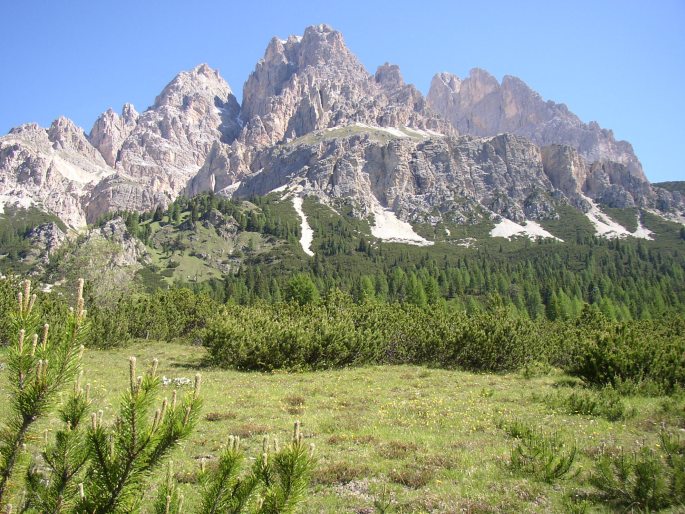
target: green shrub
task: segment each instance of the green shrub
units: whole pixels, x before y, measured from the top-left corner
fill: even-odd
[[[685,503],[685,441],[680,436],[662,430],[659,444],[654,448],[642,448],[638,451],[627,453],[623,451],[605,454],[599,460],[590,479],[591,484],[599,490],[604,500],[617,506],[631,509],[650,510],[678,506],[682,507]]]
[[[626,388],[626,384],[644,384],[649,386],[653,392],[669,392],[685,382],[685,323],[677,317],[655,321],[610,322],[604,319],[597,320],[598,315],[586,310],[577,323],[575,331],[569,336],[573,341],[569,348],[569,357],[564,367],[569,374],[580,377],[589,385],[598,386],[609,385]],[[629,389],[635,390],[634,386]]]
[[[539,357],[543,347],[532,322],[498,312],[470,316],[441,307],[423,308],[411,305],[391,305],[372,300],[357,304],[346,294],[335,292],[318,304],[299,305],[295,302],[277,305],[231,306],[210,322],[202,337],[213,364],[244,370],[300,369],[318,369],[351,365],[416,363],[445,367],[456,367],[477,371],[506,371],[519,369],[535,355]]]
[[[577,389],[568,394],[560,394],[548,396],[545,400],[550,406],[561,409],[570,414],[576,414],[597,417],[602,417],[610,421],[616,421],[629,418],[633,416],[635,411],[627,408],[624,401],[615,389],[606,387],[600,390]]]
[[[508,434],[518,440],[516,444],[511,451],[510,456],[509,467],[514,471],[530,475],[536,479],[548,483],[552,483],[560,479],[573,477],[576,473],[571,472],[577,453],[575,444],[567,445],[558,434],[548,434],[542,431],[531,428],[519,421],[502,425]]]

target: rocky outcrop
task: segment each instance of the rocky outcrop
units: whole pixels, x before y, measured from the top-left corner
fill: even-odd
[[[124,142],[136,126],[139,116],[132,104],[125,104],[120,115],[109,109],[97,119],[90,132],[89,139],[93,146],[98,149],[107,164],[111,167],[115,167],[116,163],[119,159],[119,152]]]
[[[518,78],[505,75],[501,84],[489,73],[480,69],[473,69],[467,78],[462,80],[450,73],[440,73],[433,78],[427,100],[429,106],[448,120],[462,133],[478,136],[490,136],[505,132],[513,133],[527,138],[541,146],[556,144],[568,145],[578,150],[581,156],[588,162],[611,161],[622,164],[631,176],[646,181],[641,164],[627,141],[616,141],[611,130],[603,129],[595,122],[584,123],[564,105],[545,100]]]
[[[59,227],[56,223],[44,223],[30,230],[26,237],[31,243],[29,255],[27,255],[27,260],[37,261],[44,265],[48,263],[50,258],[59,247],[67,240],[67,236]]]
[[[610,207],[624,208],[637,206],[644,208],[663,208],[663,202],[659,201],[659,195],[646,179],[642,179],[630,173],[625,165],[610,161],[587,162],[576,149],[562,145],[553,145],[541,149],[544,169],[554,187],[561,191],[579,208],[586,211],[589,207],[586,197],[595,200]],[[671,194],[661,195],[668,198],[672,208],[682,200]]]
[[[103,239],[116,245],[121,251],[113,253],[112,261],[110,263],[110,267],[127,266],[133,266],[143,262],[150,262],[150,257],[144,244],[129,233],[122,218],[117,217],[106,222],[98,229],[91,231],[87,237],[86,242],[98,239]]]

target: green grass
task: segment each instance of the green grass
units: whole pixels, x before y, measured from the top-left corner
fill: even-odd
[[[367,512],[386,484],[399,512],[458,512],[464,509],[481,512],[562,512],[565,496],[577,490],[588,490],[585,480],[593,459],[604,445],[631,448],[657,440],[661,399],[627,398],[627,403],[638,412],[634,417],[618,422],[555,411],[543,399],[556,391],[564,378],[559,373],[528,379],[519,374],[476,374],[411,366],[381,366],[306,373],[243,373],[203,367],[204,348],[154,342],[141,342],[130,347],[111,350],[87,350],[84,359],[86,375],[106,421],[111,421],[118,400],[127,384],[129,355],[136,355],[141,363],[160,358],[160,373],[169,377],[192,377],[198,370],[203,374],[203,418],[193,436],[173,455],[179,475],[189,482],[181,486],[191,503],[197,493],[192,481],[202,457],[215,458],[231,433],[242,435],[249,457],[258,456],[263,432],[287,441],[293,420],[301,419],[305,437],[317,447],[318,464],[309,498],[302,512]],[[507,463],[514,442],[500,426],[517,419],[535,428],[552,431],[578,445],[580,473],[576,478],[549,485],[511,470]],[[3,385],[0,409],[7,401],[7,388]]]

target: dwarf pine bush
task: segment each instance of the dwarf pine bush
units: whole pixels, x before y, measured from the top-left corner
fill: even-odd
[[[544,400],[550,407],[558,408],[570,414],[586,415],[596,417],[602,417],[610,421],[616,421],[629,418],[635,415],[635,410],[627,407],[624,400],[616,390],[610,387],[606,387],[600,390],[586,389],[581,389],[566,393],[561,392],[554,395],[547,396]]]
[[[575,475],[571,471],[577,455],[577,447],[573,444],[566,444],[558,434],[547,434],[540,430],[534,429],[519,421],[508,423],[500,423],[500,427],[504,429],[508,435],[518,440],[512,449],[510,455],[509,467],[515,471],[531,475],[536,479],[548,483],[552,483],[560,479],[572,477]]]
[[[655,448],[644,447],[637,451],[603,455],[596,464],[590,479],[591,484],[599,490],[601,495],[606,502],[625,509],[637,509],[641,511],[650,511],[675,506],[683,506],[685,502],[685,442],[678,436],[662,432],[659,446]]]
[[[501,312],[483,313],[470,316],[442,307],[431,309],[370,301],[356,304],[345,294],[338,292],[328,296],[325,301],[316,305],[282,304],[278,305],[230,306],[210,322],[204,333],[203,341],[214,364],[243,370],[314,369],[370,364],[426,364],[480,371],[508,371],[518,369],[534,357],[545,357],[538,331],[531,321]]]
[[[241,476],[242,468],[245,458],[240,447],[240,438],[231,436],[227,447],[220,456],[217,469],[209,474],[203,467],[200,478],[203,490],[200,514],[253,512],[257,514],[292,514],[304,498],[314,464],[313,453],[313,446],[306,447],[303,442],[299,422],[296,422],[291,443],[281,450],[276,439],[271,450],[268,436],[264,438],[261,458],[256,459],[249,472]]]

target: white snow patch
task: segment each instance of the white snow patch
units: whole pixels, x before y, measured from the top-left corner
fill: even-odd
[[[410,137],[403,132],[398,128],[392,127],[387,127],[371,126],[360,122],[356,122],[352,125],[367,129],[385,132],[395,137],[400,138],[405,138]]]
[[[402,129],[405,133],[409,133],[410,136],[414,135],[420,137],[429,137],[429,136],[428,132],[424,131],[424,130],[411,127],[403,127]]]
[[[92,173],[70,163],[64,159],[57,155],[54,155],[52,163],[61,175],[69,180],[82,184],[86,184],[98,181],[108,174],[104,173]]]
[[[515,236],[525,236],[532,240],[539,238],[549,238],[561,241],[563,241],[547,231],[536,222],[527,220],[525,225],[521,225],[513,221],[503,217],[500,222],[496,224],[490,233],[490,237],[500,237],[510,239]]]
[[[5,205],[18,207],[26,209],[33,205],[34,201],[29,197],[12,195],[10,194],[0,194],[0,214],[4,214],[4,209]]]
[[[301,230],[302,234],[300,239],[300,243],[305,253],[310,256],[314,256],[314,253],[311,249],[311,245],[313,241],[313,230],[308,223],[308,222],[302,208],[303,204],[303,198],[300,196],[294,196],[292,200],[294,208],[300,218],[301,224]]]
[[[436,137],[446,137],[445,134],[440,133],[429,129],[425,131],[430,135]]]
[[[647,228],[643,225],[638,214],[638,226],[635,232],[631,234],[633,237],[651,240],[653,240],[653,232]]]
[[[468,248],[475,247],[477,242],[478,241],[474,238],[464,238],[456,241],[456,244],[463,247]]]
[[[232,195],[240,186],[242,181],[238,181],[234,183],[227,186],[221,190],[221,194],[226,195]]]
[[[605,214],[601,211],[599,207],[591,198],[586,197],[584,198],[591,204],[591,208],[585,215],[595,227],[596,234],[606,238],[623,238],[629,236],[645,239],[651,239],[652,232],[647,229],[642,225],[638,215],[638,227],[635,232],[631,232],[620,224],[612,220]]]
[[[269,193],[278,193],[283,192],[287,190],[289,186],[288,184],[285,184],[281,186],[271,190]]]
[[[404,221],[400,220],[392,210],[383,208],[377,200],[371,210],[374,216],[374,224],[371,228],[371,232],[373,236],[379,239],[394,242],[410,244],[420,246],[429,246],[435,244],[427,240],[416,233],[410,224]]]
[[[407,126],[400,129],[402,130],[410,135],[414,134],[417,136],[425,138],[438,137],[445,137],[444,134],[439,133],[435,131],[427,129],[425,130]]]

